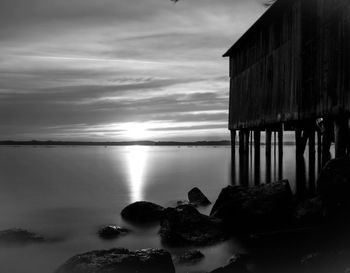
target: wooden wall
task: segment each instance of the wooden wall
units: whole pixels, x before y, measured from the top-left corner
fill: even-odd
[[[225,55],[230,57],[230,129],[252,128],[271,125],[281,122],[295,121],[350,111],[350,24],[350,1],[342,0],[278,0],[276,4],[259,19]]]

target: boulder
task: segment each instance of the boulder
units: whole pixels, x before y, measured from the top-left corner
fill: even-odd
[[[178,207],[165,209],[164,213],[164,217],[161,223],[160,235],[162,239],[163,243],[174,246],[203,245],[209,245],[214,244],[227,238],[227,234],[224,232],[222,220],[204,215],[198,212],[197,209],[190,205],[183,205]]]
[[[110,239],[118,237],[122,235],[128,234],[130,231],[130,230],[114,225],[106,225],[108,226],[103,226],[103,227],[99,229],[98,233],[100,237],[106,239]]]
[[[0,232],[0,245],[15,245],[20,244],[37,243],[44,242],[45,240],[43,236],[28,231],[23,229],[17,228],[13,228],[15,229],[9,229],[1,231]]]
[[[180,200],[176,202],[176,206],[187,205],[191,205],[188,200]]]
[[[188,198],[190,203],[196,206],[207,206],[211,204],[211,203],[208,199],[202,192],[199,188],[196,187],[192,189],[188,192]]]
[[[211,273],[233,273],[231,272],[238,273],[245,273],[249,272],[248,269],[248,264],[249,256],[245,254],[234,254],[230,259],[227,265],[224,266],[216,269],[210,272]]]
[[[312,198],[302,201],[297,205],[295,215],[297,221],[299,225],[304,226],[317,226],[321,224],[323,220],[323,204],[320,196]]]
[[[214,205],[210,214],[212,216],[223,220],[228,227],[232,230],[245,232],[252,231],[283,227],[291,222],[293,218],[294,206],[293,195],[291,191],[289,183],[286,179],[282,181],[260,185],[248,188],[240,186],[229,186],[223,189]]]
[[[116,249],[92,251],[74,256],[57,269],[56,273],[116,273],[114,272],[123,273],[175,273],[175,269],[170,255],[167,251],[159,249],[146,249],[133,252],[122,248],[114,248]]]
[[[127,206],[122,210],[121,214],[124,219],[129,221],[138,223],[153,222],[161,220],[164,214],[164,209],[162,206],[149,202],[144,201],[140,201],[131,204]]]
[[[350,257],[348,252],[340,251],[329,251],[325,252],[316,252],[308,254],[301,258],[300,263],[300,268],[299,272],[311,273],[318,272],[324,273],[333,272],[346,272],[347,265]]]
[[[321,172],[318,180],[319,190],[321,197],[323,202],[325,215],[331,217],[335,215],[341,213],[347,215],[350,210],[350,157],[344,157],[342,158],[334,159],[328,162]]]
[[[204,257],[203,253],[202,253],[198,250],[189,250],[187,251],[176,258],[177,263],[180,264],[187,264],[192,265],[190,264],[195,264],[201,261]]]

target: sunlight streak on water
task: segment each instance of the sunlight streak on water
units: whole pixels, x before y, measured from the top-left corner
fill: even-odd
[[[132,202],[140,201],[144,199],[143,193],[145,181],[145,172],[148,153],[149,147],[145,146],[131,146],[127,148],[127,161],[129,173],[130,200]]]

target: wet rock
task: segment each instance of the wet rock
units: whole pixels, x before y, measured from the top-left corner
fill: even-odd
[[[211,203],[208,199],[201,191],[199,188],[196,187],[192,189],[188,192],[188,198],[190,203],[196,206],[206,206],[211,204]]]
[[[199,262],[204,258],[204,254],[202,253],[198,250],[189,250],[184,253],[176,258],[176,260],[178,264],[195,264]]]
[[[344,157],[342,158],[334,159],[328,162],[321,172],[318,181],[319,189],[322,200],[324,203],[325,215],[331,217],[337,214],[347,215],[350,210],[350,157]]]
[[[238,273],[245,273],[249,272],[248,269],[248,262],[249,256],[245,254],[234,254],[230,259],[227,265],[223,267],[221,267],[210,272],[211,273],[233,273],[231,272]]]
[[[158,249],[146,249],[133,252],[122,248],[114,248],[116,249],[92,251],[74,256],[64,263],[55,273],[113,273],[117,272],[124,273],[175,273],[175,269],[170,255],[167,251]]]
[[[319,272],[323,273],[336,272],[345,272],[350,257],[348,252],[340,251],[334,251],[332,252],[316,252],[306,255],[302,258],[300,262],[301,266],[301,272],[310,273]]]
[[[176,206],[187,205],[191,205],[188,200],[180,200],[176,202]]]
[[[313,225],[313,226],[321,224],[323,220],[323,205],[322,201],[320,197],[316,197],[314,198],[305,200],[299,203],[296,208],[296,214],[295,216],[297,220],[299,225],[306,226],[308,226]]]
[[[228,238],[224,231],[222,221],[216,218],[207,216],[200,213],[192,206],[188,205],[184,205],[176,208],[167,208],[164,212],[164,217],[161,223],[160,235],[162,239],[163,243],[176,246],[181,245],[210,245]]]
[[[0,245],[16,245],[20,244],[37,243],[44,242],[45,240],[43,236],[28,231],[23,229],[15,228],[16,229],[11,229],[0,231]]]
[[[131,204],[124,208],[121,213],[122,217],[127,220],[133,222],[137,223],[152,222],[161,220],[164,214],[164,209],[162,206],[149,202],[144,201],[140,201]]]
[[[288,225],[293,219],[294,208],[293,197],[288,180],[284,180],[282,181],[256,186],[249,188],[238,186],[229,186],[223,189],[213,207],[210,215],[223,220],[228,227],[237,231],[248,232],[254,230],[268,230],[272,228],[279,228]]]
[[[107,239],[111,239],[119,237],[119,236],[128,234],[130,231],[131,230],[127,229],[114,225],[108,225],[99,229],[98,233],[101,238]]]

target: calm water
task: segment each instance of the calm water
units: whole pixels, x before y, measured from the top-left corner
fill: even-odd
[[[0,147],[0,230],[19,226],[41,234],[47,237],[60,239],[56,242],[8,248],[0,248],[0,272],[13,273],[25,273],[52,272],[65,260],[75,254],[96,249],[106,249],[114,247],[125,247],[131,249],[163,247],[157,234],[158,227],[141,230],[131,227],[135,231],[131,234],[111,241],[100,240],[96,233],[98,227],[105,224],[116,224],[127,226],[119,216],[121,209],[130,203],[139,200],[153,201],[164,206],[174,206],[177,200],[186,200],[188,190],[195,186],[200,187],[210,200],[214,201],[222,188],[231,183],[230,160],[230,147],[155,147],[132,146],[128,147]],[[177,266],[177,272],[187,272],[193,270],[211,270],[225,263],[233,253],[245,251],[239,240],[233,240],[200,250],[207,256],[205,260],[193,267]],[[283,175],[291,181],[293,189],[295,189],[295,165],[294,146],[284,146]],[[261,166],[261,176],[264,181],[264,166]],[[169,249],[173,253],[181,252],[181,249]],[[206,208],[202,213],[208,213],[211,208]],[[272,168],[272,179],[275,172]],[[264,149],[260,154],[264,155]]]

